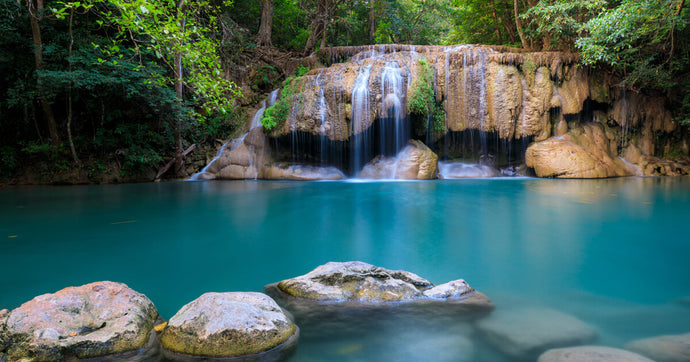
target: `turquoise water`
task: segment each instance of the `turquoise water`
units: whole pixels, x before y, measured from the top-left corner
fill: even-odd
[[[690,222],[690,178],[630,178],[607,180],[551,180],[514,178],[420,182],[182,182],[128,185],[12,188],[0,189],[0,308],[12,309],[39,294],[57,291],[63,287],[101,280],[121,281],[149,297],[167,320],[183,305],[207,291],[261,291],[264,285],[304,273],[328,261],[362,260],[385,268],[409,270],[438,284],[461,277],[491,298],[499,309],[520,306],[543,306],[571,314],[593,326],[600,334],[597,343],[617,347],[634,338],[690,332],[690,239],[687,226]],[[335,323],[298,316],[303,330],[294,361],[341,360],[499,360],[504,358],[478,338],[470,323],[445,319],[421,320],[400,316],[372,319],[345,316]]]

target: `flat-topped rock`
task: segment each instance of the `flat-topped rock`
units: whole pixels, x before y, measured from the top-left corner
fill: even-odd
[[[597,332],[585,323],[572,316],[550,309],[525,308],[512,310],[498,310],[477,323],[477,328],[484,335],[488,342],[507,355],[517,359],[535,359],[544,351],[551,348],[574,346],[592,342],[597,336]]]
[[[328,303],[339,302],[348,302],[372,304],[391,302],[406,302],[410,301],[468,303],[480,309],[485,309],[489,310],[493,308],[492,302],[482,294],[476,291],[461,279],[441,285],[435,287],[432,283],[411,272],[396,270],[390,270],[359,261],[348,262],[330,262],[317,268],[306,274],[295,278],[284,280],[274,285],[266,286],[267,290],[277,289],[281,293],[289,297]]]
[[[549,350],[540,355],[537,362],[655,362],[634,352],[608,347],[598,346],[580,346],[578,347],[555,349]]]
[[[152,302],[145,296],[129,288],[125,284],[103,281],[76,287],[69,287],[52,294],[46,294],[36,297],[10,312],[5,321],[4,329],[6,353],[9,361],[19,360],[28,361],[62,360],[72,358],[90,358],[118,354],[143,348],[149,340],[158,313]]]
[[[208,357],[231,357],[253,355],[274,349],[297,337],[297,327],[276,303],[265,294],[252,292],[230,292],[228,293],[206,293],[183,307],[171,318],[161,336],[162,347],[170,351],[186,355]]]
[[[641,354],[659,362],[671,362],[690,361],[690,333],[678,335],[665,335],[654,337],[636,340],[626,344],[624,348]]]

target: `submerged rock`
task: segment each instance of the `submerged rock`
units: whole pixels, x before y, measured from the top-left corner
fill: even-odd
[[[471,178],[494,177],[500,176],[502,174],[497,170],[487,165],[463,163],[461,162],[439,162],[439,178],[443,179],[462,178]]]
[[[666,335],[643,339],[633,341],[625,345],[625,348],[641,354],[660,362],[673,362],[690,361],[690,333],[678,335]]]
[[[275,302],[269,297],[261,293],[248,292],[244,293],[235,292],[233,293],[206,293],[183,307],[171,318],[161,336],[162,347],[170,351],[186,355],[210,357],[229,357],[253,355],[274,349],[297,337],[297,327]]]
[[[477,328],[486,338],[488,342],[507,355],[519,359],[536,359],[541,353],[550,348],[573,346],[592,342],[597,336],[596,331],[586,324],[575,317],[550,309],[531,309],[499,310],[477,323]]]
[[[158,313],[152,302],[145,296],[129,288],[125,284],[103,281],[76,287],[69,287],[52,294],[47,294],[36,297],[10,312],[6,319],[5,334],[6,352],[9,360],[37,361],[52,360],[62,360],[72,358],[90,358],[118,354],[143,348],[150,340],[151,332]]]
[[[619,158],[612,154],[612,150],[616,150],[613,136],[609,137],[601,124],[592,123],[584,125],[576,130],[572,130],[563,136],[550,138],[544,141],[533,144],[526,151],[526,164],[535,170],[537,176],[542,177],[571,178],[601,178],[633,175],[633,171]]]
[[[405,148],[402,149],[395,158],[379,156],[366,165],[359,175],[360,178],[371,179],[392,179],[425,180],[437,178],[437,166],[438,156],[422,142],[417,140],[410,140]]]
[[[320,266],[305,275],[283,281],[265,288],[270,291],[277,291],[287,296],[320,302],[333,303],[353,302],[357,303],[374,304],[389,302],[450,302],[456,304],[466,304],[480,310],[493,310],[493,304],[486,296],[476,291],[461,279],[437,286],[415,274],[405,271],[396,271],[378,267],[359,261],[350,262],[331,262]]]
[[[623,350],[614,348],[599,346],[580,346],[576,347],[548,350],[539,357],[538,362],[627,362],[653,362],[653,361],[638,354]]]
[[[291,180],[302,181],[325,180],[337,180],[344,179],[345,175],[341,171],[334,167],[321,167],[305,165],[289,165],[279,164],[264,168],[261,179],[274,180]]]

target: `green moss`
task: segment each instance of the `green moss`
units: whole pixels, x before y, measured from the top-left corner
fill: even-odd
[[[535,76],[537,65],[533,56],[529,54],[524,56],[524,60],[522,65],[522,69],[527,83],[530,87],[534,85],[535,80]]]
[[[260,121],[265,130],[272,131],[287,120],[293,106],[294,96],[296,95],[300,77],[289,77],[284,81],[284,85],[281,94],[281,98],[272,106],[266,109]]]
[[[426,60],[422,58],[419,62],[420,71],[419,76],[412,85],[412,93],[408,102],[408,110],[415,133],[418,136],[424,135],[427,131],[427,122],[431,121],[433,130],[436,131],[445,131],[445,112],[442,106],[436,100],[436,96],[433,85],[434,83],[434,76],[433,69]]]

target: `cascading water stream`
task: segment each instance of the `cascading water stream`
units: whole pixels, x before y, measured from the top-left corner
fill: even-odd
[[[322,82],[322,76],[323,72],[320,72],[315,81],[315,85],[319,90],[319,98],[318,102],[320,122],[319,128],[320,140],[319,155],[320,153],[320,162],[323,166],[327,161],[327,153],[326,148],[327,146],[326,123],[328,115],[328,112],[323,83]]]
[[[359,73],[356,79],[352,94],[352,126],[353,134],[351,150],[351,163],[353,174],[362,169],[364,162],[370,158],[371,154],[371,132],[368,126],[372,123],[369,95],[369,83],[372,64],[359,68]]]
[[[380,134],[381,153],[385,155],[394,155],[404,147],[409,137],[409,128],[406,123],[406,118],[405,99],[407,92],[406,83],[398,63],[394,61],[387,61],[381,75],[381,114],[382,124]]]

